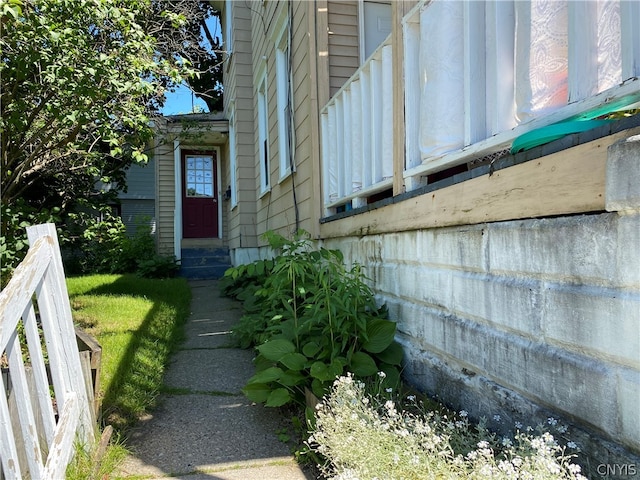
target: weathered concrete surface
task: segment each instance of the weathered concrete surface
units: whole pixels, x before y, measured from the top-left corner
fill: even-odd
[[[306,474],[295,461],[287,445],[278,440],[276,431],[289,425],[275,410],[251,403],[240,391],[253,372],[252,351],[229,348],[229,332],[242,313],[239,303],[220,297],[216,281],[192,281],[192,312],[185,329],[186,337],[181,349],[173,357],[165,377],[165,383],[170,394],[161,394],[158,408],[139,424],[126,444],[132,451],[119,472],[120,477],[164,478],[168,476],[193,480],[307,480],[313,478],[310,473]]]
[[[592,460],[624,462],[627,454],[640,464],[640,236],[640,136],[611,146],[607,168],[607,208],[613,211],[571,216],[510,221],[474,225],[330,239],[323,242],[324,247],[341,249],[347,262],[362,263],[380,302],[387,304],[391,317],[398,322],[399,338],[405,348],[405,375],[417,386],[456,407],[490,419],[495,413],[513,421],[544,422],[547,415],[562,417],[575,426],[584,448],[592,454]]]
[[[608,147],[608,158],[606,174],[606,207],[608,211],[631,212],[640,212],[640,134],[617,142]]]

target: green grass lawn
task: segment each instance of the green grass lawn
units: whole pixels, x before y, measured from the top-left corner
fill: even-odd
[[[103,415],[102,424],[112,425],[120,434],[152,407],[162,384],[162,380],[169,357],[183,338],[182,327],[188,316],[191,297],[190,289],[185,279],[146,279],[131,275],[92,275],[67,279],[67,283],[75,324],[95,338],[102,347],[102,369],[100,377]]]

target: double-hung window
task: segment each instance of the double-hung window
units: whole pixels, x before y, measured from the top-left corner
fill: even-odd
[[[236,147],[236,137],[235,114],[235,107],[232,103],[229,108],[229,150],[230,180],[229,178],[230,186],[230,196],[231,208],[234,208],[237,204],[237,170]]]
[[[260,177],[260,192],[264,193],[269,190],[270,186],[269,174],[270,174],[269,158],[268,131],[268,108],[267,97],[268,93],[266,64],[262,66],[257,78],[257,101],[258,145],[259,165]]]
[[[277,98],[278,143],[279,151],[279,176],[281,180],[287,177],[292,171],[291,150],[291,114],[290,89],[289,32],[289,26],[288,17],[284,15],[278,23],[278,28],[275,42],[276,52],[276,76]]]

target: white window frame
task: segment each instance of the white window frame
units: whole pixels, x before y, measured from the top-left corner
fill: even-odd
[[[278,22],[278,28],[275,42],[276,58],[277,113],[278,129],[279,161],[279,181],[286,179],[292,172],[290,158],[291,147],[290,143],[291,133],[291,118],[290,85],[289,81],[290,77],[290,63],[289,54],[290,50],[289,41],[289,23],[286,9]]]
[[[226,53],[230,56],[232,52],[233,32],[233,6],[234,0],[225,0],[224,9],[224,18],[225,22],[224,37],[224,42],[223,46]]]
[[[268,123],[268,91],[266,63],[263,63],[258,72],[256,84],[258,139],[258,156],[260,183],[260,194],[262,195],[270,191],[270,169],[269,146]]]
[[[235,107],[232,102],[229,106],[229,135],[228,139],[229,143],[229,157],[230,179],[230,196],[231,210],[238,206],[237,183],[237,169],[236,146],[236,135],[235,112]]]

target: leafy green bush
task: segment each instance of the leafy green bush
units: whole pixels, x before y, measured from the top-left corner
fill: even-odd
[[[145,278],[164,278],[174,276],[178,269],[175,257],[158,255],[148,216],[136,218],[136,233],[131,237],[127,236],[126,228],[121,218],[111,214],[106,207],[99,219],[93,213],[83,212],[70,214],[70,240],[66,242],[65,255],[65,265],[71,273],[93,274],[102,273],[134,273]]]
[[[109,209],[105,207],[100,219],[95,214],[84,211],[69,214],[68,229],[69,234],[64,249],[65,266],[69,265],[70,269],[73,273],[93,274],[104,273],[128,273],[132,272],[127,251],[129,240],[126,234],[126,227],[120,217],[112,215]]]
[[[234,333],[241,347],[256,346],[258,353],[255,361],[256,373],[242,390],[251,400],[275,407],[294,402],[304,403],[305,389],[310,389],[317,397],[322,397],[335,378],[348,371],[360,377],[371,377],[379,371],[385,371],[387,384],[396,385],[399,381],[399,366],[402,359],[402,348],[394,339],[397,324],[388,320],[386,308],[377,306],[373,295],[359,264],[349,269],[344,265],[341,252],[324,248],[314,249],[305,231],[301,232],[291,241],[270,231],[265,237],[278,255],[268,261],[262,260],[253,264],[229,269],[225,274],[224,290],[244,299],[245,313]]]
[[[154,254],[153,257],[143,260],[138,261],[136,273],[139,276],[147,278],[168,278],[173,277],[179,268],[179,267],[174,256],[165,256]]]
[[[408,399],[410,406],[389,396],[369,393],[363,383],[348,375],[335,380],[330,392],[317,407],[315,429],[309,440],[309,446],[327,461],[321,467],[326,478],[334,480],[360,479],[413,480],[437,478],[442,480],[491,479],[587,480],[580,474],[581,468],[570,460],[576,456],[567,452],[578,447],[572,442],[568,442],[566,447],[561,446],[553,436],[541,426],[535,431],[531,426],[522,430],[522,425],[516,425],[515,433],[508,437],[498,437],[482,424],[471,424],[465,411],[443,414],[437,411],[424,411],[414,397]],[[565,434],[568,428],[557,424],[556,419],[550,418],[549,425],[555,425],[558,432]],[[404,406],[414,409],[417,413],[409,413]]]
[[[12,204],[2,204],[0,215],[1,222],[0,241],[0,288],[3,288],[8,283],[13,271],[24,257],[28,249],[28,241],[26,231],[26,226],[58,221],[59,208],[55,208],[51,210],[47,210],[39,211],[28,205],[21,199]]]

